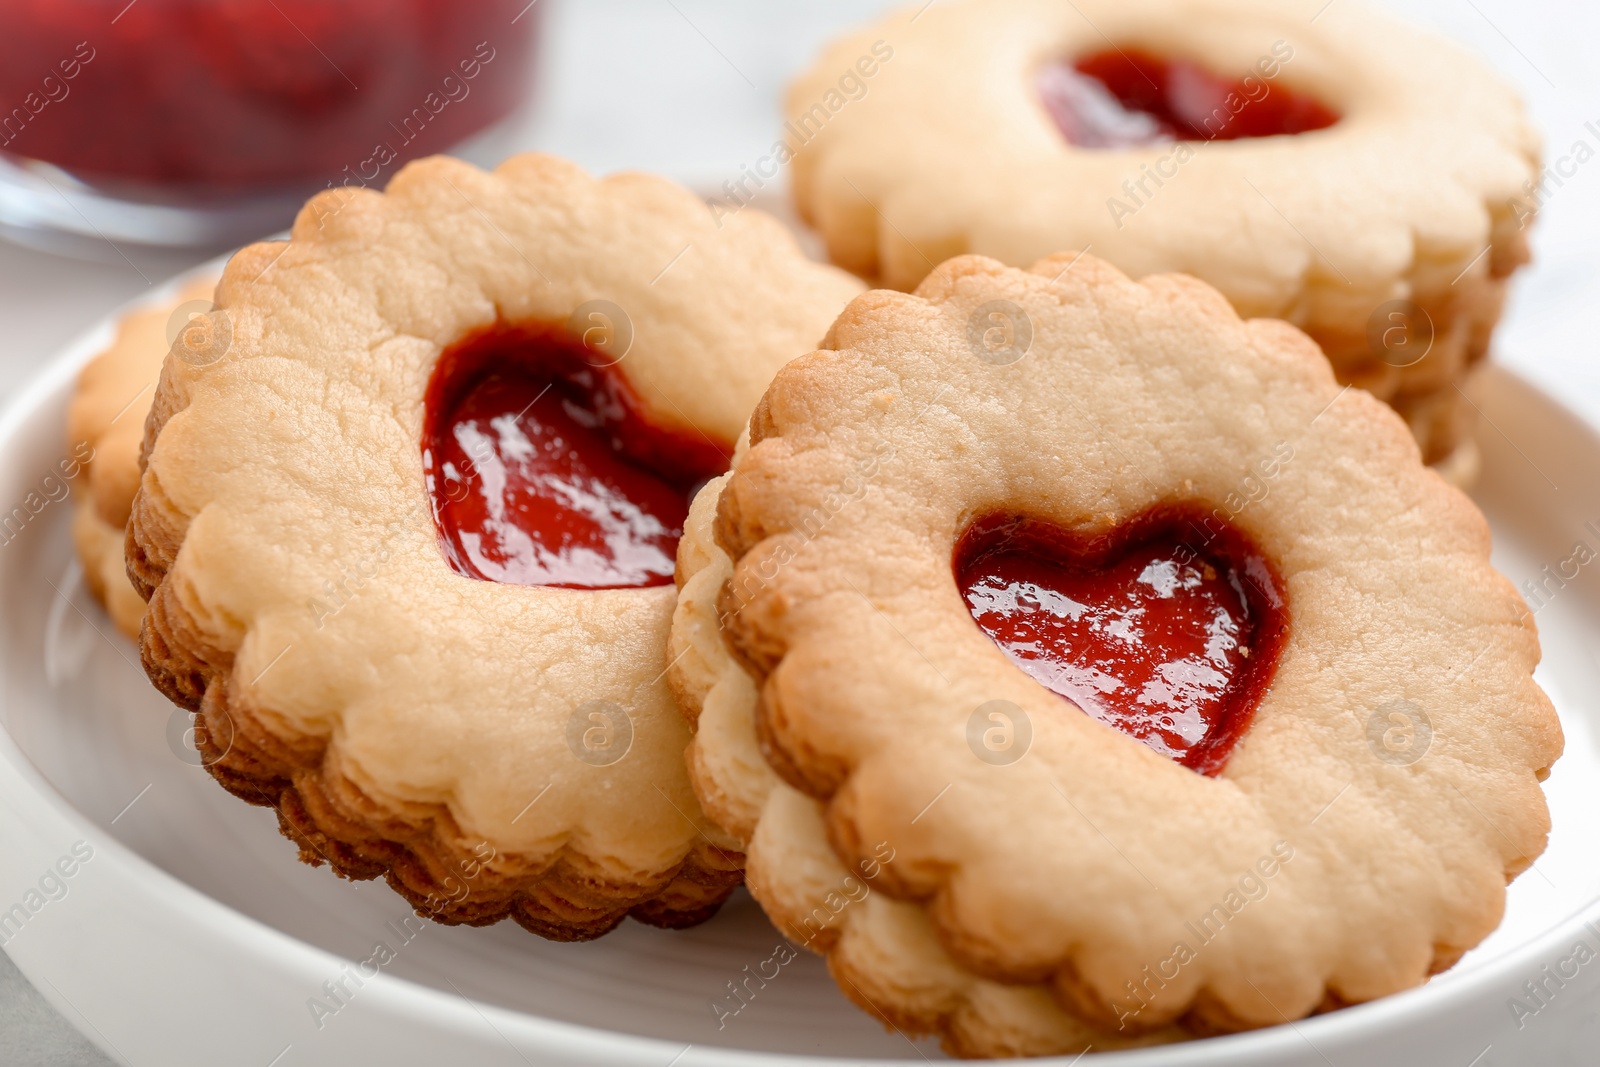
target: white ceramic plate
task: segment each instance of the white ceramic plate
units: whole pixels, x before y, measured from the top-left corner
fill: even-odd
[[[69,544],[70,502],[48,502],[17,532],[0,531],[0,940],[21,969],[61,1011],[115,1058],[141,1065],[476,1064],[757,1065],[826,1057],[918,1063],[941,1056],[934,1044],[886,1032],[839,996],[818,959],[802,954],[720,1027],[712,1003],[730,1005],[728,984],[772,953],[780,938],[742,892],[709,924],[678,934],[630,923],[594,944],[547,944],[508,923],[485,929],[401,926],[409,910],[383,883],[348,883],[298,864],[269,811],[244,805],[213,784],[187,741],[188,720],[148,686],[131,643],[117,635],[85,590]],[[1109,1065],[1390,1065],[1591,1064],[1596,1061],[1595,998],[1600,992],[1600,863],[1588,837],[1600,802],[1600,585],[1587,565],[1537,612],[1546,654],[1538,676],[1562,713],[1568,748],[1547,786],[1556,825],[1546,855],[1512,887],[1504,926],[1449,974],[1405,995],[1267,1031],[1097,1059]],[[1577,540],[1600,552],[1600,436],[1519,378],[1494,370],[1479,384],[1484,472],[1477,495],[1495,528],[1497,564],[1519,584],[1572,557]],[[0,419],[0,521],[32,492],[49,500],[48,476],[64,455],[64,410],[76,370],[110,338],[111,317],[66,349]],[[357,967],[381,946],[394,957],[374,978]]]

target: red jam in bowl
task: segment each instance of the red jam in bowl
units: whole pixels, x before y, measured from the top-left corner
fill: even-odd
[[[1111,50],[1049,65],[1040,73],[1039,90],[1044,106],[1069,144],[1091,148],[1119,148],[1193,140],[1227,140],[1300,133],[1325,128],[1337,121],[1338,115],[1318,101],[1277,82],[1281,64],[1276,56],[1264,56],[1255,68],[1237,80],[1215,74],[1192,61],[1164,57],[1136,49]]]
[[[82,178],[225,190],[372,183],[408,159],[444,150],[508,114],[526,94],[537,8],[520,16],[528,0],[177,0],[6,0],[0,42],[0,152],[56,165]]]
[[[1263,556],[1234,528],[1179,510],[1148,513],[1109,534],[1090,539],[1045,522],[998,515],[972,524],[958,543],[953,564],[958,586],[976,623],[1023,671],[1094,718],[1140,740],[1155,751],[1205,775],[1219,772],[1250,724],[1255,709],[1272,678],[1287,631],[1287,614],[1279,580]]]
[[[732,448],[689,430],[665,426],[650,417],[615,362],[583,345],[560,327],[498,325],[473,334],[445,351],[434,373],[425,399],[423,449],[425,478],[444,555],[454,570],[469,577],[504,583],[590,589],[644,587],[672,582],[677,545],[693,492],[727,467]]]

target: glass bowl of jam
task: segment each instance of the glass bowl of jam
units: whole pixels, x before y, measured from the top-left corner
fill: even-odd
[[[229,246],[285,227],[306,197],[325,187],[382,185],[408,160],[448,149],[492,163],[494,141],[528,97],[539,4],[517,0],[0,0],[0,230],[15,239],[68,251],[117,241],[195,248]]]

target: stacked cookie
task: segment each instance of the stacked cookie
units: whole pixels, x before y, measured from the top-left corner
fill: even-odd
[[[445,922],[479,924],[510,917],[547,938],[578,939],[600,935],[628,916],[669,927],[703,921],[739,882],[738,846],[698,812],[681,757],[690,735],[662,680],[676,528],[697,472],[720,470],[745,417],[778,365],[816,338],[860,283],[805,259],[776,221],[753,214],[718,228],[698,198],[663,180],[627,174],[599,181],[552,157],[523,156],[488,174],[442,157],[408,166],[383,193],[330,191],[304,208],[287,243],[251,245],[227,264],[209,318],[231,340],[213,359],[168,358],[150,415],[143,480],[128,526],[128,576],[149,603],[140,644],[156,687],[200,716],[203,755],[214,777],[244,800],[272,806],[305,860],[356,878],[384,877],[421,912]]]
[[[139,482],[139,455],[146,419],[162,364],[173,341],[181,339],[191,317],[209,309],[216,278],[208,275],[188,281],[171,300],[128,315],[119,322],[111,344],[86,365],[79,378],[70,407],[67,424],[69,447],[84,459],[86,493],[74,504],[73,537],[88,589],[105,607],[120,632],[137,639],[145,605],[127,579],[123,553],[124,532]]]
[[[734,471],[700,493],[683,540],[669,678],[698,730],[688,760],[704,810],[745,844],[749,887],[788,937],[826,955],[844,993],[898,1028],[940,1033],[957,1053],[985,1056],[1070,1053],[1264,1026],[1411,987],[1450,965],[1498,924],[1506,885],[1542,851],[1549,823],[1539,785],[1562,744],[1552,708],[1531,677],[1538,644],[1517,593],[1488,564],[1488,529],[1469,501],[1418,462],[1415,444],[1395,414],[1365,392],[1342,394],[1314,343],[1280,320],[1241,320],[1217,292],[1185,275],[1132,281],[1095,258],[1058,256],[1022,272],[978,256],[947,260],[910,295],[874,291],[850,303],[819,351],[786,365],[762,401]],[[1030,341],[1012,360],[971,341],[971,326],[1001,307]],[[1241,484],[1265,480],[1271,493],[1232,512]],[[1445,744],[1425,754],[1418,730]]]
[[[1550,703],[1532,679],[1538,640],[1520,597],[1490,566],[1484,518],[1426,462],[1467,466],[1456,408],[1464,368],[1481,356],[1521,240],[1497,204],[1532,158],[1517,106],[1453,51],[1341,4],[1306,31],[1260,0],[1124,6],[978,0],[907,13],[834,47],[790,95],[797,199],[839,263],[894,289],[806,259],[783,226],[754,209],[728,214],[665,180],[630,173],[598,180],[551,156],[517,156],[490,174],[441,157],[408,165],[385,191],[332,190],[307,203],[287,241],[250,246],[229,261],[208,308],[163,309],[135,322],[82,380],[73,433],[95,442],[93,531],[79,546],[157,688],[196,714],[204,765],[235,796],[270,807],[305,861],[353,878],[383,877],[421,913],[449,925],[515,921],[547,939],[593,939],[628,918],[673,928],[707,921],[741,880],[792,942],[824,955],[844,994],[889,1024],[974,1056],[1078,1053],[1271,1025],[1415,986],[1454,962],[1498,924],[1507,883],[1542,852],[1549,822],[1540,786],[1563,743]],[[105,411],[106,382],[152,384],[142,447]],[[1131,166],[1138,219],[1084,213]],[[1399,49],[1421,69],[1385,107],[1374,84]],[[1438,134],[1446,99],[1488,116],[1472,133]],[[1364,323],[1397,300],[1405,328],[1372,344]],[[1375,144],[1404,149],[1399,179],[1360,164]],[[184,327],[153,381],[160,330],[175,314]],[[829,98],[842,62],[864,91]]]
[[[1411,427],[1428,462],[1470,476],[1471,407],[1459,390],[1487,349],[1510,275],[1526,258],[1540,143],[1516,94],[1463,50],[1361,5],[1341,3],[1304,12],[1279,0],[1149,0],[1134,4],[1111,0],[979,0],[909,9],[835,42],[791,88],[786,109],[797,205],[840,264],[895,288],[910,288],[947,256],[972,251],[1022,268],[1053,252],[1087,250],[1133,275],[1182,270],[1217,286],[1242,315],[1291,320],[1321,345],[1340,378],[1392,403]],[[839,74],[886,41],[893,48],[857,100],[838,96]]]

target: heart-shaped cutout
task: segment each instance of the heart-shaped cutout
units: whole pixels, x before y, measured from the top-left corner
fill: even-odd
[[[678,540],[695,489],[725,469],[732,450],[693,431],[664,426],[650,418],[613,357],[585,345],[560,326],[499,324],[472,334],[443,352],[425,398],[423,456],[426,483],[444,555],[455,571],[473,578],[516,584],[595,589],[656,586],[672,581]]]
[[[1280,582],[1263,555],[1237,530],[1214,517],[1179,510],[1151,512],[1106,534],[1087,537],[1048,522],[997,515],[972,524],[958,543],[953,564],[958,586],[976,623],[1022,670],[1096,719],[1133,736],[1157,752],[1205,775],[1221,771],[1271,680],[1289,626]]]
[[[1167,57],[1136,48],[1104,50],[1075,60],[1060,60],[1041,69],[1038,85],[1041,101],[1067,142],[1085,148],[1117,148],[1185,141],[1227,140],[1302,133],[1331,126],[1339,115],[1312,97],[1275,82],[1286,56],[1277,51],[1264,55],[1238,79],[1221,76],[1192,61]],[[1133,181],[1146,198],[1172,175],[1157,162],[1153,188],[1149,172]]]

